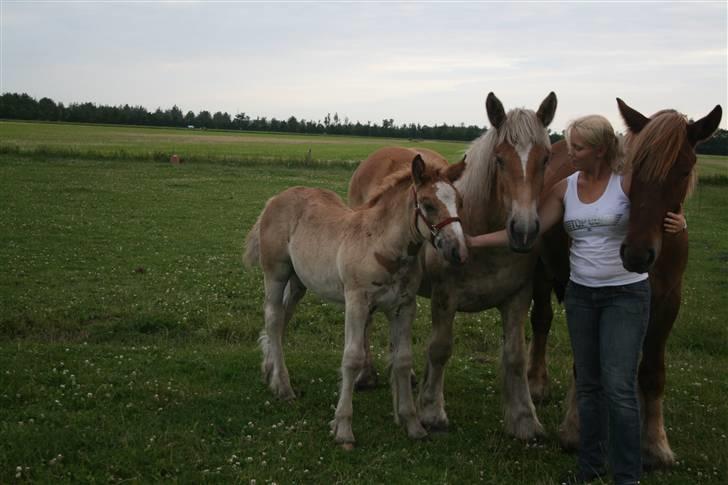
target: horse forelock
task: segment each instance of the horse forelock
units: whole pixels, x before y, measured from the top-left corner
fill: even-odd
[[[626,141],[627,149],[627,157],[624,165],[632,168],[632,173],[641,180],[649,183],[653,182],[658,183],[664,182],[669,172],[677,160],[679,154],[687,140],[687,119],[685,115],[673,110],[665,110],[657,112],[638,134],[628,133]],[[697,179],[697,172],[694,167],[690,175],[688,194],[692,191]]]
[[[509,111],[504,122],[499,129],[491,128],[470,144],[465,157],[467,165],[463,176],[456,184],[464,199],[471,200],[490,196],[495,187],[493,186],[496,172],[495,153],[495,147],[504,142],[508,143],[518,150],[529,145],[543,145],[550,148],[550,140],[546,130],[534,111],[523,108],[516,108]]]

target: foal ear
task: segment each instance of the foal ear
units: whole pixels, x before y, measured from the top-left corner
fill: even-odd
[[[700,142],[705,140],[711,136],[717,129],[722,117],[722,109],[720,105],[716,105],[714,109],[707,115],[703,118],[688,125],[687,129],[688,135],[688,139],[693,146]]]
[[[650,119],[628,106],[624,101],[619,98],[616,98],[620,113],[630,131],[635,134],[639,133],[650,120]]]
[[[495,96],[493,92],[490,92],[487,97],[486,102],[486,109],[490,123],[497,130],[502,125],[505,120],[506,116],[503,106],[499,99]]]
[[[420,154],[417,154],[412,161],[412,177],[414,182],[417,187],[422,184],[425,178],[425,173],[426,167],[424,162]]]
[[[444,170],[443,174],[446,179],[453,183],[459,179],[463,173],[466,167],[465,156],[461,161],[456,164],[450,165]]]
[[[542,102],[537,112],[537,116],[542,123],[545,128],[553,121],[557,105],[557,98],[554,92],[552,90]]]

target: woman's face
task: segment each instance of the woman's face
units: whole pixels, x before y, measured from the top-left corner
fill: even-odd
[[[599,164],[600,160],[603,159],[603,150],[599,147],[595,147],[587,144],[581,136],[575,130],[570,134],[569,155],[570,159],[574,166],[578,170],[584,170],[594,167]]]

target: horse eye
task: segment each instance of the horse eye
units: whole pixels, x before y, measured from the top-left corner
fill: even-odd
[[[435,206],[428,202],[424,202],[423,204],[423,208],[428,212],[434,212],[435,210]]]
[[[547,165],[550,160],[550,155],[547,155],[543,160],[543,164],[544,166]]]
[[[499,168],[503,168],[503,167],[505,164],[504,160],[502,158],[498,157],[496,157],[496,162]]]

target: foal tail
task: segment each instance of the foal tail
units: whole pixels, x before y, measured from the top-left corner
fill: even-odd
[[[245,243],[245,247],[243,257],[243,262],[246,267],[251,268],[260,264],[260,225],[261,217],[259,216],[256,222],[247,235]]]

